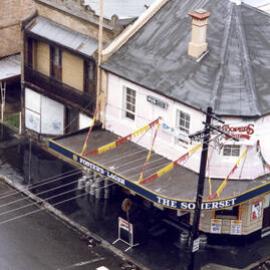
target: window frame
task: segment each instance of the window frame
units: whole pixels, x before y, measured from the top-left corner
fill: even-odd
[[[241,146],[237,144],[226,144],[223,146],[222,155],[225,157],[239,157],[240,155]],[[230,148],[230,149],[227,148],[231,147]]]
[[[185,145],[189,144],[190,140],[188,137],[189,133],[190,135],[191,121],[191,114],[181,109],[177,108],[176,113],[176,117],[175,122],[176,120],[175,131],[176,129],[178,133],[179,132],[178,136],[176,135],[174,135],[178,137],[175,137],[175,143],[181,143],[182,145],[185,144]],[[183,123],[181,126],[180,124],[182,118]],[[181,113],[183,117],[185,118],[181,117]],[[187,124],[188,122],[188,126]]]
[[[136,95],[137,91],[134,89],[128,86],[124,86],[124,116],[127,120],[128,119],[132,121],[135,121],[136,117]],[[128,96],[132,96],[130,95],[128,95],[128,91],[130,90],[134,93],[133,97],[130,98],[135,100],[133,101],[135,102],[128,101]],[[127,105],[130,104],[133,109],[133,110],[127,108]]]
[[[238,205],[230,208],[218,210],[215,211],[215,219],[238,220],[240,216],[240,209],[239,205]]]

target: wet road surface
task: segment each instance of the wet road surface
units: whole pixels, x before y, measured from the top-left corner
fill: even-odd
[[[13,139],[11,134],[5,131],[1,141],[3,148],[0,147],[0,174],[7,176],[14,181],[25,185],[29,185],[30,190],[41,198],[46,199],[53,204],[59,203],[69,198],[74,197],[80,193],[76,188],[78,179],[81,175],[80,171],[42,150],[32,142],[27,141],[9,145]],[[134,202],[134,210],[131,217],[135,228],[135,238],[141,245],[129,251],[128,255],[134,258],[135,260],[153,270],[185,270],[188,262],[188,253],[186,249],[179,250],[174,244],[179,238],[179,231],[165,224],[162,220],[166,217],[164,212],[160,211],[156,208],[150,206],[148,210],[140,207],[136,207],[136,198],[131,197]],[[121,209],[121,201],[129,195],[123,193],[115,184],[112,196],[109,200],[97,199],[92,196],[84,196],[65,203],[55,206],[71,219],[82,225],[111,243],[117,238],[117,219],[119,215],[125,217]],[[200,251],[197,262],[202,266],[212,263],[238,268],[243,268],[270,255],[270,237],[258,241],[237,243],[234,247],[231,240],[224,238],[222,244],[214,245],[208,245],[205,250]],[[45,218],[38,225],[51,228],[55,228],[47,223]],[[77,269],[96,269],[89,267]],[[68,244],[67,246],[74,248],[72,244]],[[35,223],[35,214],[33,217],[33,223]],[[67,264],[77,263],[75,261]],[[63,177],[58,177],[63,173]],[[30,253],[31,247],[28,248]]]
[[[2,213],[32,203],[32,201],[15,192],[1,181],[0,184],[0,262],[0,269],[5,270],[56,270],[73,269],[83,270],[96,269],[96,267],[105,266],[113,270],[120,270],[123,263],[121,259],[98,245],[94,247],[88,247],[88,241],[80,239],[80,235],[69,228],[59,220],[49,213],[44,211],[5,223],[2,222],[30,212],[39,209],[33,205],[22,210],[2,215]],[[5,206],[9,203],[18,200],[16,204]],[[9,193],[14,195],[6,197]]]

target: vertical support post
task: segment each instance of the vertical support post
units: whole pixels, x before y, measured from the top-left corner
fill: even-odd
[[[100,11],[99,18],[99,23],[98,42],[98,54],[97,73],[97,80],[96,95],[97,95],[96,102],[96,106],[97,118],[99,121],[101,117],[100,114],[100,109],[101,103],[100,105],[101,87],[101,70],[100,66],[102,61],[103,40],[103,28],[104,0],[99,0],[99,13]]]
[[[0,81],[1,95],[1,121],[4,122],[4,115],[5,107],[6,91],[6,82]]]
[[[204,187],[205,176],[207,161],[208,151],[210,136],[210,128],[212,117],[212,108],[208,106],[206,116],[206,120],[203,135],[203,146],[201,154],[200,167],[197,190],[196,201],[196,205],[194,213],[193,224],[190,237],[190,251],[191,255],[190,262],[188,268],[188,270],[194,270],[195,262],[195,256],[196,252],[193,247],[194,246],[194,242],[199,236],[199,228],[201,211],[201,207],[203,199]]]

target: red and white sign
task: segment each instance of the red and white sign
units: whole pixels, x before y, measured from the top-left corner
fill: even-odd
[[[120,229],[123,229],[127,231],[131,234],[133,234],[133,224],[130,223],[126,220],[120,217],[119,217],[118,221],[119,225],[118,223]]]
[[[256,220],[262,216],[262,209],[263,205],[262,201],[258,201],[252,204],[251,220]]]
[[[233,126],[226,124],[221,127],[221,130],[227,133],[228,133],[235,138],[240,139],[245,139],[249,140],[254,133],[254,124],[249,124],[245,126]]]

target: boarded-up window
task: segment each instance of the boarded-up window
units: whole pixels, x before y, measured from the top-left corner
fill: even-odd
[[[36,44],[36,56],[35,54],[36,60],[36,70],[43,74],[47,75],[48,77],[50,74],[50,49],[49,45],[43,42],[38,41]]]
[[[84,85],[84,63],[83,59],[73,54],[64,51],[62,55],[62,82],[78,90],[83,91]]]

